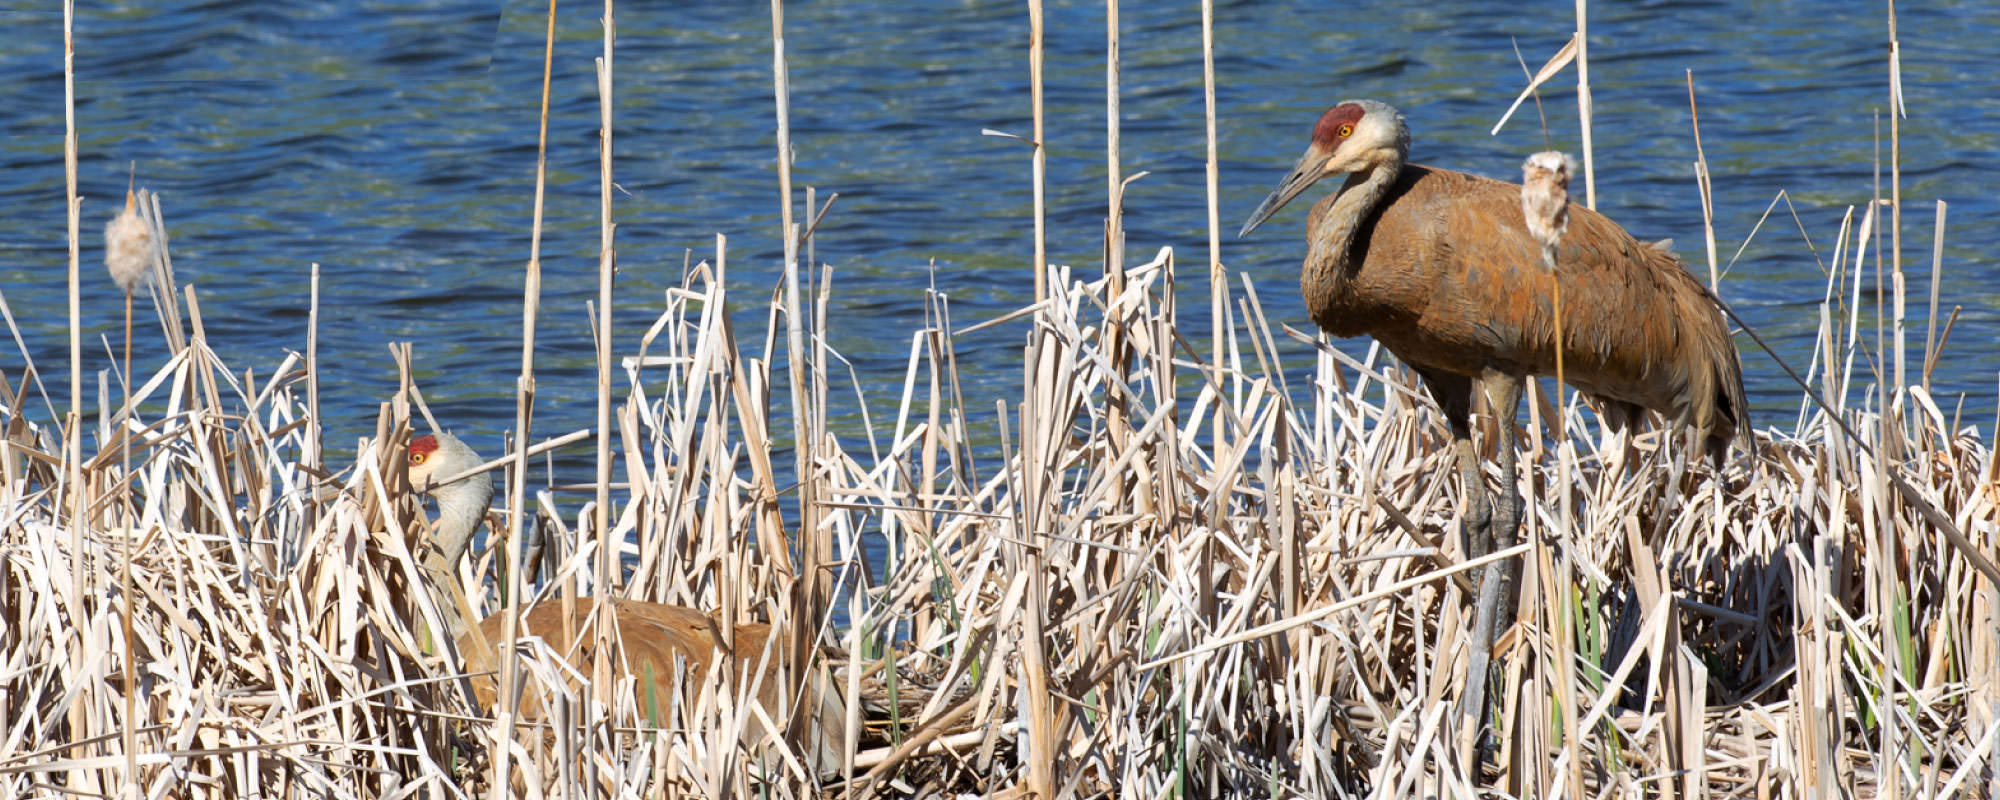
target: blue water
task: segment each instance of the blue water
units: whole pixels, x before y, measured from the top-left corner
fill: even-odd
[[[373,429],[374,410],[396,385],[387,342],[415,341],[418,375],[439,418],[490,451],[511,421],[523,265],[528,253],[544,5],[362,3],[259,2],[89,5],[76,20],[77,121],[81,135],[87,372],[109,368],[99,335],[116,340],[120,298],[101,274],[100,232],[122,197],[128,161],[163,199],[180,280],[198,288],[211,342],[233,368],[266,375],[305,340],[309,263],[324,265],[322,342],[327,443],[336,454]],[[817,258],[835,266],[831,343],[857,365],[881,419],[899,392],[902,364],[930,282],[951,293],[959,326],[1024,305],[1032,295],[1029,149],[980,130],[1030,132],[1024,2],[895,3],[793,2],[787,10],[796,184],[842,195],[820,231]],[[1693,70],[1714,186],[1718,251],[1727,262],[1780,191],[1787,196],[1725,276],[1722,293],[1803,369],[1842,215],[1867,204],[1888,149],[1886,23],[1881,5],[1811,2],[1601,4],[1590,21],[1598,207],[1645,239],[1670,237],[1705,276],[1685,73]],[[1318,111],[1345,97],[1375,97],[1403,108],[1415,133],[1414,160],[1509,179],[1545,140],[1532,103],[1496,138],[1487,133],[1524,82],[1514,45],[1538,68],[1574,28],[1572,4],[1426,3],[1395,8],[1298,2],[1221,4],[1216,13],[1223,261],[1255,281],[1269,317],[1310,329],[1295,286],[1303,245],[1304,207],[1288,209],[1244,242],[1232,233],[1298,155]],[[617,348],[629,355],[688,258],[712,258],[715,233],[728,234],[732,294],[745,343],[761,343],[764,304],[781,271],[768,5],[761,3],[621,4],[616,69]],[[2000,100],[1990,82],[2000,49],[2000,14],[1969,4],[1902,8],[1904,253],[1909,269],[1913,348],[1922,344],[1935,201],[1950,201],[1940,305],[1964,308],[1933,384],[1948,412],[1963,393],[1968,423],[1993,418],[2000,231],[1991,187],[2000,159]],[[48,3],[0,12],[0,107],[7,133],[0,172],[0,286],[56,402],[67,398],[61,13]],[[1135,262],[1168,245],[1179,253],[1183,317],[1195,333],[1208,329],[1199,3],[1126,3],[1123,22],[1123,168],[1148,172],[1126,199],[1128,239]],[[537,431],[551,434],[592,424],[591,340],[583,305],[596,295],[599,4],[563,4],[554,81]],[[1104,203],[1103,6],[1051,2],[1046,43],[1050,260],[1096,274]],[[977,333],[957,345],[973,408],[1017,397],[1019,324]],[[1746,352],[1746,377],[1763,426],[1788,425],[1799,393],[1764,356]],[[1542,95],[1555,146],[1578,151],[1573,75],[1567,73]],[[138,339],[138,373],[164,358],[155,327]],[[23,356],[7,342],[0,367],[18,388]]]

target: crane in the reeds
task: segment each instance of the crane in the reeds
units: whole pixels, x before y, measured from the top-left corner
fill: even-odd
[[[783,641],[773,641],[770,625],[751,623],[731,626],[705,612],[688,607],[610,597],[614,629],[609,639],[619,651],[619,663],[640,681],[636,696],[665,709],[688,683],[698,685],[719,660],[734,676],[721,686],[730,691],[755,684],[755,697],[767,716],[781,724],[788,716],[783,699],[790,696],[778,665],[785,659]],[[453,572],[486,514],[494,489],[483,473],[440,485],[433,484],[481,465],[483,459],[459,438],[442,433],[415,437],[406,448],[409,485],[435,499],[440,513],[424,563],[437,587],[450,586]],[[577,598],[573,615],[565,619],[561,603],[541,603],[521,617],[518,635],[543,639],[581,673],[588,674],[598,638],[591,623],[596,607],[594,597]],[[490,616],[477,625],[477,638],[458,612],[456,599],[439,592],[438,607],[474,678],[474,694],[489,710],[499,697],[493,668],[503,635],[503,616]],[[842,752],[839,705],[826,698],[818,705],[826,724],[819,728],[817,760]],[[521,720],[540,720],[540,704],[531,697],[518,708]],[[753,713],[745,727],[745,736],[761,736],[763,728]],[[798,704],[802,712],[813,705]]]
[[[1548,264],[1524,217],[1521,186],[1406,162],[1411,138],[1400,111],[1378,101],[1345,101],[1320,115],[1304,156],[1242,226],[1244,236],[1320,178],[1347,173],[1343,187],[1314,204],[1307,225],[1309,248],[1301,273],[1301,291],[1315,323],[1335,337],[1371,335],[1420,374],[1449,422],[1465,492],[1461,513],[1469,558],[1513,545],[1521,511],[1517,482],[1515,418],[1525,376],[1551,373],[1560,353],[1567,383],[1594,398],[1608,427],[1621,432],[1649,408],[1706,436],[1706,449],[1718,462],[1735,436],[1748,433],[1741,369],[1731,335],[1711,294],[1662,246],[1642,244],[1605,216],[1561,202],[1569,218]],[[1500,498],[1488,493],[1470,437],[1470,405],[1475,386],[1485,395],[1499,432]],[[1501,600],[1508,609],[1516,603],[1512,581],[1501,579]],[[1558,342],[1553,297],[1560,291],[1563,314]]]

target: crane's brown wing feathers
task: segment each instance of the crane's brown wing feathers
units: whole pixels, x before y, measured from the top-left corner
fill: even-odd
[[[1572,203],[1554,274],[1550,274],[1522,216],[1519,185],[1409,164],[1375,216],[1357,235],[1353,262],[1337,295],[1313,308],[1316,321],[1330,316],[1340,325],[1322,325],[1339,334],[1361,325],[1407,363],[1471,376],[1488,367],[1519,373],[1553,374],[1555,365],[1555,288],[1561,283],[1565,378],[1591,395],[1655,410],[1705,432],[1722,448],[1740,430],[1746,430],[1740,363],[1726,323],[1704,286],[1668,251],[1642,243],[1606,217]]]
[[[624,661],[618,672],[652,680],[652,695],[663,698],[687,682],[699,682],[707,673],[717,654],[725,650],[715,637],[722,630],[707,613],[687,607],[622,599],[611,601]],[[588,672],[598,638],[585,625],[596,608],[594,597],[577,598],[573,623],[564,626],[561,603],[549,602],[538,605],[523,615],[520,635],[541,637],[560,652],[576,670]],[[731,648],[738,673],[754,676],[759,664],[766,670],[757,694],[769,710],[777,710],[781,687],[777,679],[776,653],[767,665],[763,656],[770,630],[768,625],[752,623],[735,626]],[[476,670],[489,673],[474,678],[475,695],[489,709],[497,698],[491,658],[479,658],[470,652],[470,640],[459,644]],[[489,642],[498,643],[502,636],[502,616],[496,615],[483,620],[479,626]],[[519,706],[523,720],[538,720],[543,703],[531,696]],[[647,697],[647,687],[642,685],[640,697]],[[565,640],[566,634],[582,641]]]

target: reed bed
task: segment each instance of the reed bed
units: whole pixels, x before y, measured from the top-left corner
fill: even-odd
[[[546,488],[531,501],[551,566],[531,603],[609,592],[814,630],[824,658],[802,680],[851,699],[857,736],[851,766],[820,775],[788,744],[738,745],[753,705],[718,677],[662,700],[622,680],[602,706],[566,682],[562,659],[531,643],[522,667],[554,725],[520,725],[511,747],[515,791],[676,797],[995,794],[1024,783],[1029,752],[1022,665],[1030,591],[1040,592],[1055,791],[1063,796],[1455,796],[1489,785],[1535,795],[1812,797],[1835,785],[1854,795],[1946,796],[1991,789],[1996,729],[1993,586],[1885,481],[1900,475],[1990,554],[1997,516],[1992,449],[1911,385],[1891,392],[1891,411],[1842,410],[1866,451],[1813,408],[1718,473],[1686,463],[1673,436],[1641,435],[1629,454],[1597,449],[1588,412],[1538,396],[1527,422],[1528,600],[1500,655],[1506,676],[1496,701],[1506,747],[1483,751],[1458,713],[1470,638],[1446,427],[1413,380],[1377,356],[1355,361],[1263,317],[1255,285],[1243,281],[1222,366],[1209,363],[1180,331],[1170,250],[1110,281],[1051,267],[1048,301],[986,325],[955,322],[948,296],[927,294],[928,325],[913,332],[901,397],[861,435],[841,437],[811,419],[821,536],[833,543],[831,600],[850,624],[788,618],[798,583],[795,487],[775,461],[772,350],[783,313],[746,343],[728,318],[724,252],[690,272],[622,365],[617,479],[629,489],[608,532],[625,567],[608,587],[596,582],[592,506],[568,507]],[[134,414],[105,421],[71,486],[59,433],[28,420],[26,386],[6,391],[4,538],[0,538],[0,696],[7,711],[0,784],[10,796],[115,793],[128,780],[120,733],[137,733],[137,782],[147,796],[464,796],[488,784],[492,729],[469,702],[409,552],[421,518],[395,467],[409,392],[386,404],[357,465],[330,476],[308,471],[307,373],[291,354],[261,377],[221,365],[205,344],[192,292],[186,299],[187,337],[134,392]],[[955,344],[979,336],[1023,336],[1022,396],[987,409],[959,389]],[[866,391],[828,358],[805,369],[810,393],[831,403]],[[475,607],[499,610],[492,546],[460,579]],[[122,638],[118,564],[130,544],[135,638]],[[1581,448],[1574,480],[1562,481],[1553,450],[1559,433]],[[1576,617],[1567,661],[1554,661],[1557,608]],[[1860,331],[1827,325],[1824,352],[1842,354]],[[1278,368],[1307,346],[1318,352],[1311,372]],[[122,680],[123,652],[141,664],[137,688]],[[1576,528],[1558,525],[1562,495],[1575,504]],[[817,312],[802,323],[816,342],[828,321]],[[1554,707],[1565,680],[1577,708]],[[1828,396],[1853,395],[1837,375]]]
[[[531,473],[531,442],[494,449],[514,503],[444,594],[427,591],[416,558],[426,516],[403,471],[402,445],[431,422],[402,349],[400,380],[350,467],[324,467],[315,349],[239,372],[207,347],[197,295],[176,285],[157,200],[135,195],[156,247],[147,283],[169,358],[125,391],[103,379],[95,421],[57,412],[27,351],[0,393],[0,796],[327,797],[1179,797],[1877,797],[1991,796],[2000,784],[2000,625],[1991,562],[2000,525],[1993,447],[1928,393],[1925,379],[1950,336],[1929,337],[1916,383],[1872,348],[1859,303],[1875,206],[1840,230],[1797,416],[1759,418],[1754,450],[1712,469],[1669,432],[1603,443],[1588,408],[1534,386],[1526,418],[1478,422],[1523,425],[1524,544],[1523,603],[1495,657],[1502,676],[1486,717],[1463,711],[1474,638],[1455,484],[1446,424],[1414,379],[1376,348],[1358,358],[1266,317],[1256,283],[1233,282],[1211,251],[1213,327],[1205,341],[1181,318],[1172,250],[1130,267],[1114,211],[1104,270],[1038,269],[1036,303],[992,320],[957,320],[949,295],[928,291],[899,386],[864,385],[828,340],[837,274],[812,260],[812,227],[791,222],[786,188],[786,291],[770,297],[762,329],[738,333],[724,239],[646,314],[654,321],[638,341],[605,340],[601,423],[541,449],[595,434],[601,458],[594,478]],[[808,657],[780,676],[836,710],[775,715],[723,669],[662,695],[606,663],[581,672],[537,639],[522,641],[515,664],[533,715],[493,722],[474,700],[440,602],[481,616],[608,594],[711,610],[722,623],[769,622]],[[955,354],[963,342],[1019,341],[1018,393],[968,397]],[[850,745],[829,761],[799,745],[810,729],[838,727]],[[526,340],[521,389],[523,426],[532,400],[533,339]],[[523,336],[533,336],[540,271],[527,281]],[[851,396],[860,430],[828,425]],[[615,259],[607,198],[602,281]],[[786,97],[781,47],[775,48],[776,94]],[[1902,340],[1901,259],[1893,319]]]

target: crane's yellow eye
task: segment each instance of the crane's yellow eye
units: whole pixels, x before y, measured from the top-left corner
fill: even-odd
[[[1342,137],[1347,137],[1351,135],[1354,129],[1352,125],[1348,124],[1342,124],[1338,130],[1338,135]]]
[[[427,454],[423,453],[413,453],[408,456],[411,464],[423,464],[427,458]]]

